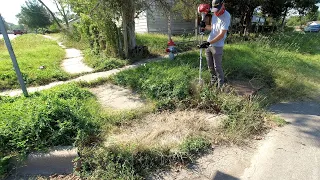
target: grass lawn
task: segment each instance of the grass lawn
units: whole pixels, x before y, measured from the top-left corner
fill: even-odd
[[[44,85],[57,80],[65,80],[69,78],[69,75],[63,71],[60,67],[61,62],[65,55],[65,51],[61,48],[60,48],[56,42],[45,38],[41,35],[29,34],[18,37],[12,41],[12,45],[21,71],[28,86]],[[3,40],[0,40],[0,90],[15,88],[19,87],[18,81],[8,52]],[[40,66],[44,66],[44,69],[40,69]]]

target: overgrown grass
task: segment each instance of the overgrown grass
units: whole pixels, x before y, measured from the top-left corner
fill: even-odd
[[[90,179],[143,179],[149,172],[159,168],[165,168],[175,163],[189,163],[200,154],[209,149],[211,144],[207,137],[190,136],[181,143],[176,151],[167,148],[150,148],[132,145],[123,145],[103,147],[102,144],[92,147],[89,143],[97,136],[89,136],[103,129],[107,131],[115,126],[120,126],[135,119],[139,119],[145,114],[153,110],[145,111],[109,112],[101,109],[92,94],[85,90],[78,88],[96,86],[108,81],[131,88],[146,98],[155,102],[157,110],[196,109],[212,113],[219,113],[226,114],[228,118],[223,119],[222,135],[229,141],[237,143],[254,135],[259,135],[267,128],[266,121],[271,120],[283,125],[283,120],[273,117],[264,110],[265,105],[270,102],[319,96],[320,72],[319,55],[313,47],[319,39],[319,34],[285,34],[292,37],[293,45],[289,46],[289,38],[264,37],[255,42],[243,42],[226,46],[223,63],[226,74],[228,80],[239,79],[251,80],[255,79],[262,83],[262,88],[256,97],[240,97],[231,91],[226,92],[204,85],[201,89],[197,84],[199,62],[198,51],[193,51],[187,54],[180,55],[173,61],[167,60],[147,64],[138,68],[124,71],[117,74],[110,79],[101,79],[91,83],[80,83],[64,86],[42,93],[38,93],[29,98],[3,98],[0,102],[0,107],[5,112],[0,118],[7,120],[0,123],[1,147],[6,154],[0,154],[0,164],[6,164],[7,158],[16,151],[22,153],[21,149],[31,150],[44,148],[51,145],[77,143],[80,148],[82,166],[79,173],[82,177]],[[306,39],[306,47],[294,42],[297,35]],[[209,82],[209,74],[205,66],[203,74],[205,82]],[[4,131],[1,127],[10,127],[12,132]],[[54,139],[46,136],[48,131]],[[39,139],[36,144],[32,139]],[[14,107],[15,112],[8,108]],[[26,116],[26,120],[19,118]],[[40,136],[40,132],[46,133]],[[2,146],[7,143],[10,146]],[[31,131],[32,127],[36,132]],[[10,140],[15,143],[10,144]]]
[[[226,94],[207,87],[202,88],[200,91],[195,88],[193,83],[198,74],[198,52],[193,52],[179,56],[173,61],[168,60],[160,62],[150,63],[142,67],[121,72],[114,76],[113,81],[120,85],[132,88],[146,97],[156,101],[158,109],[163,110],[181,108],[197,108],[212,112],[228,114],[229,118],[225,123],[225,129],[234,137],[245,137],[248,135],[261,132],[264,128],[264,112],[262,108],[266,103],[304,98],[310,98],[319,96],[320,74],[320,69],[319,54],[308,54],[295,51],[290,48],[291,46],[279,48],[282,41],[287,41],[287,39],[282,39],[274,41],[274,37],[265,40],[227,45],[225,49],[223,64],[228,79],[244,79],[249,80],[254,79],[258,79],[262,84],[263,89],[259,92],[259,96],[253,99],[249,99],[238,97],[232,93]],[[303,37],[308,45],[304,46],[297,45],[302,50],[316,48],[311,46],[320,39],[319,35],[308,34],[304,35],[296,34],[286,34],[291,36],[294,44],[294,37],[298,35]],[[203,74],[206,82],[208,82],[209,74],[206,70]]]
[[[248,42],[229,45],[225,47],[224,60],[224,66],[228,79],[244,78],[249,79],[258,79],[263,82],[264,86],[262,90],[266,93],[266,97],[272,102],[275,102],[285,100],[295,100],[303,98],[314,98],[319,96],[320,80],[320,58],[318,42],[320,38],[320,34],[308,34],[290,33],[288,34],[278,35],[271,37],[264,37],[255,42]]]
[[[129,62],[128,60],[122,60],[118,58],[114,58],[108,57],[101,55],[96,55],[91,52],[91,50],[87,49],[85,51],[84,49],[85,59],[85,63],[96,70],[97,71],[105,71],[114,69],[122,67],[130,63]]]
[[[82,177],[89,179],[145,179],[149,174],[151,172],[160,168],[166,168],[175,163],[186,164],[191,162],[199,155],[206,152],[210,146],[210,142],[203,138],[199,137],[189,137],[181,144],[177,152],[173,152],[168,149],[138,149],[133,146],[119,147],[97,148],[85,149],[81,152],[82,158],[82,165],[80,173]]]
[[[161,55],[166,54],[166,50],[168,41],[168,36],[164,34],[147,33],[145,34],[138,34],[136,35],[137,41],[137,45],[141,45],[149,47],[148,48],[148,49],[152,55]],[[194,47],[195,49],[197,44],[196,39],[194,36],[186,36],[183,35],[179,36],[173,36],[172,39],[176,44],[176,49],[177,47],[178,52],[182,52],[194,49]]]
[[[9,98],[11,97],[0,97],[0,106],[1,110],[0,119],[0,163],[2,166],[0,171],[3,173],[5,168],[5,164],[9,162],[6,159],[12,155],[18,154],[23,155],[33,151],[45,150],[50,147],[61,145],[61,146],[74,144],[78,146],[88,145],[94,140],[98,138],[100,116],[99,105],[96,101],[94,96],[89,92],[74,85],[63,85],[40,93],[36,93],[27,98],[23,97]]]
[[[20,36],[13,40],[12,43],[19,65],[21,71],[28,86],[43,85],[58,80],[65,80],[69,78],[69,75],[63,71],[60,67],[61,62],[65,55],[65,51],[61,48],[60,48],[56,42],[45,38],[41,35],[28,34],[26,35]],[[3,40],[0,40],[0,90],[15,88],[19,87],[17,77],[15,72],[8,52]],[[45,68],[40,68],[42,66]]]
[[[295,34],[286,34],[291,37],[292,42],[285,38],[276,40],[276,37],[263,38],[255,42],[243,42],[225,46],[224,67],[228,79],[258,80],[263,87],[256,97],[240,97],[231,92],[225,93],[205,85],[200,89],[195,82],[198,74],[198,52],[192,52],[179,56],[173,61],[166,60],[161,62],[150,63],[135,69],[127,70],[119,73],[111,79],[114,83],[131,88],[143,96],[156,102],[157,110],[197,109],[213,113],[221,113],[226,114],[228,118],[223,119],[223,135],[227,137],[229,141],[238,142],[251,136],[261,134],[265,129],[270,120],[280,125],[285,125],[284,121],[265,112],[266,103],[319,96],[320,73],[319,54],[314,49],[315,42],[319,40],[318,34],[314,36]],[[210,148],[210,143],[206,137],[188,137],[179,147],[178,151],[174,152],[168,149],[140,149],[134,146],[122,146],[87,149],[82,151],[83,163],[81,174],[94,179],[144,179],[149,172],[158,168],[164,168],[174,163],[187,163],[191,161],[194,154],[198,154]],[[311,43],[305,47],[294,41],[297,35],[305,39],[305,44]],[[206,70],[203,74],[207,83],[209,79],[209,74]]]
[[[0,96],[0,106],[1,110],[0,117],[0,179],[4,176],[8,170],[8,164],[12,157],[22,157],[27,154],[34,151],[42,151],[54,146],[60,146],[73,145],[81,149],[85,147],[91,147],[92,143],[98,143],[101,136],[114,126],[118,126],[134,119],[138,119],[146,113],[152,111],[152,109],[136,110],[122,112],[110,111],[103,109],[97,101],[93,94],[81,87],[87,87],[92,84],[78,83],[56,86],[55,88],[38,93],[31,94],[30,97],[8,97]]]
[[[241,97],[239,97],[232,93],[227,94],[223,93],[216,89],[205,86],[201,89],[198,89],[195,80],[198,74],[198,70],[197,53],[189,53],[191,54],[182,55],[178,57],[173,61],[168,60],[161,62],[150,63],[142,67],[121,72],[113,77],[113,81],[118,84],[129,87],[146,97],[155,101],[158,110],[170,110],[179,109],[194,108],[212,113],[222,113],[228,115],[228,119],[224,123],[225,128],[228,132],[228,136],[236,142],[245,137],[255,134],[259,134],[264,128],[264,112],[258,99],[252,100]],[[204,78],[208,82],[209,76],[208,72],[204,72]]]

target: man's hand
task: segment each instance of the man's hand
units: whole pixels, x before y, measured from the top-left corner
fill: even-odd
[[[198,45],[198,48],[207,48],[211,45],[210,44],[209,42],[205,42],[200,45]]]
[[[205,21],[201,21],[200,23],[200,27],[203,28],[207,27],[206,26],[206,25]]]

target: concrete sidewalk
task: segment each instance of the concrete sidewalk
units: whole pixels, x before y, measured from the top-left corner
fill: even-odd
[[[269,133],[258,149],[252,160],[250,167],[246,169],[241,179],[246,180],[319,180],[320,178],[320,103],[314,102],[298,102],[294,103],[282,103],[271,107],[271,111],[277,114],[286,120],[289,124],[284,127],[273,130]]]

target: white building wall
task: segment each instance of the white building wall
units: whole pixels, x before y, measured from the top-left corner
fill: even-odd
[[[145,11],[141,13],[138,18],[135,19],[135,27],[136,33],[148,33],[148,28],[147,15],[147,11],[146,13]]]

